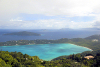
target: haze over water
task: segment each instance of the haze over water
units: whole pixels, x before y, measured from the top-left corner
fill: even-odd
[[[86,51],[92,51],[86,48],[74,45],[70,44],[67,44],[63,43],[65,44],[61,43],[63,44],[42,44],[34,45],[36,44],[30,45],[26,45],[12,46],[0,46],[0,50],[2,48],[3,51],[16,52],[14,51],[21,52],[24,54],[27,54],[31,56],[37,56],[41,59],[46,60],[50,60],[63,55],[67,55],[79,53]]]
[[[0,29],[0,42],[2,42],[14,40],[29,40],[42,39],[46,39],[51,40],[55,39],[53,40],[64,38],[84,38],[95,34],[99,34],[100,32],[100,30],[92,30],[94,29],[90,30],[78,30],[66,29],[62,30],[64,29],[58,30],[60,29],[56,29],[52,30],[54,29],[49,30],[51,29],[47,30],[49,29],[43,30],[42,29],[36,30],[21,30],[17,29],[19,30],[9,29]],[[23,31],[34,32],[42,35],[40,36],[22,36],[10,35],[6,35],[6,36],[2,34],[8,33],[19,32],[21,31]]]

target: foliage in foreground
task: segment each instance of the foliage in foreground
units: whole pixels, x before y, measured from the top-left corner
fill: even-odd
[[[75,54],[71,55],[65,57],[61,57],[61,58],[50,61],[45,61],[41,59],[38,58],[40,57],[34,56],[30,56],[26,54],[22,54],[21,52],[12,52],[4,51],[0,51],[0,67],[96,67],[100,66],[100,62],[99,64],[100,60],[100,53],[96,54],[93,59],[89,59],[89,60],[84,58],[83,55],[79,54],[73,55]]]

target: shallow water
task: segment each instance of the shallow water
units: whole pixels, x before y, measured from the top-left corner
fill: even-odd
[[[86,51],[92,51],[86,48],[74,45],[70,44],[40,44],[36,45],[34,44],[32,45],[24,45],[10,46],[0,46],[0,50],[2,47],[2,51],[6,51],[13,52],[17,51],[18,52],[22,52],[23,54],[27,54],[31,56],[37,56],[41,59],[46,60],[50,60],[57,57],[64,55],[67,55],[79,53]]]

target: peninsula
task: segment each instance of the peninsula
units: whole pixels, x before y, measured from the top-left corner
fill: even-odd
[[[99,49],[100,45],[100,38],[99,40],[100,36],[100,35],[94,35],[84,38],[71,38],[73,39],[64,38],[56,40],[49,40],[45,39],[35,40],[20,40],[14,41],[16,40],[4,42],[0,42],[0,46],[7,46],[20,45],[24,45],[37,44],[35,45],[42,44],[48,44],[61,43],[69,43],[73,44],[84,47],[87,47],[93,50],[99,50],[100,48]]]

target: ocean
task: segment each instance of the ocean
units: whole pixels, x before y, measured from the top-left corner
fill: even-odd
[[[86,48],[75,45],[70,44],[66,44],[62,43],[63,44],[42,44],[34,45],[36,44],[30,45],[25,45],[11,46],[0,46],[0,50],[2,48],[3,51],[16,52],[14,51],[21,52],[24,54],[27,54],[31,56],[37,56],[41,59],[46,60],[51,60],[55,58],[63,55],[67,55],[80,53],[86,51],[91,51],[91,50]]]
[[[50,30],[45,29],[33,30],[21,30],[17,29],[19,30],[15,29],[0,29],[0,42],[4,42],[14,40],[29,40],[42,39],[54,40],[64,38],[70,38],[68,39],[75,38],[84,38],[92,35],[99,34],[100,34],[100,30],[79,30],[65,29],[64,30],[62,29],[58,30],[60,29],[53,29],[55,30],[51,29],[52,30],[48,29]],[[6,33],[21,32],[19,31],[24,31],[33,32],[41,34],[41,36],[23,36],[9,35],[2,35]]]

